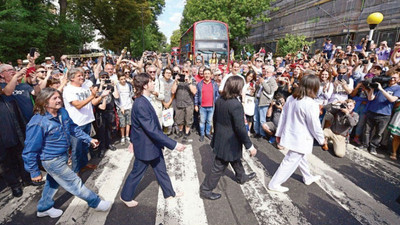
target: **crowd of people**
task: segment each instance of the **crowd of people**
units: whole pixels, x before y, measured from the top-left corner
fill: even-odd
[[[46,57],[42,64],[38,64],[39,52],[29,53],[26,60],[18,60],[16,66],[9,64],[0,64],[0,131],[1,167],[3,176],[15,197],[22,196],[22,185],[44,185],[40,169],[46,169],[48,176],[45,191],[38,208],[38,214],[52,208],[52,199],[58,186],[51,183],[53,181],[86,200],[91,207],[107,211],[109,204],[79,183],[79,176],[84,170],[94,169],[95,165],[88,164],[89,157],[103,157],[107,150],[116,151],[115,143],[131,143],[132,107],[136,98],[134,82],[135,76],[146,73],[154,84],[154,88],[149,89],[149,100],[165,134],[185,143],[192,133],[198,133],[200,142],[204,142],[206,138],[212,140],[214,132],[213,119],[215,105],[229,77],[238,76],[243,80],[244,85],[239,98],[244,110],[247,133],[261,141],[268,141],[280,150],[280,136],[275,138],[276,132],[283,132],[278,128],[288,98],[295,92],[304,78],[311,75],[319,77],[320,88],[313,100],[319,105],[319,124],[323,130],[324,137],[323,150],[328,150],[332,141],[334,154],[342,158],[346,152],[346,143],[351,142],[376,156],[378,148],[391,148],[390,158],[396,161],[400,138],[400,88],[398,84],[400,73],[400,41],[391,48],[385,42],[368,45],[364,39],[358,45],[335,46],[328,37],[321,48],[311,54],[308,47],[283,57],[274,57],[263,48],[258,52],[236,61],[232,59],[228,60],[215,53],[209,61],[200,60],[181,62],[181,66],[167,54],[145,51],[140,59],[134,60],[123,50],[119,56],[108,55],[90,58],[68,58],[63,55],[58,63],[54,57]],[[55,165],[64,163],[71,166],[71,172],[60,177]],[[74,185],[64,183],[62,179],[72,179],[76,181]],[[57,216],[60,212],[52,211],[41,215]],[[49,161],[57,157],[56,163]],[[305,96],[314,96],[311,92]],[[36,139],[43,139],[39,144]],[[58,149],[55,153],[50,149]],[[391,147],[389,140],[393,139]]]

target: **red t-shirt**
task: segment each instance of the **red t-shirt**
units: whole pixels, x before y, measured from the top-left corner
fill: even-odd
[[[212,107],[213,105],[213,87],[212,82],[211,82],[207,84],[203,82],[202,91],[201,107]]]
[[[198,74],[195,76],[194,77],[196,81],[196,83],[198,83],[203,80],[203,77],[202,77]]]

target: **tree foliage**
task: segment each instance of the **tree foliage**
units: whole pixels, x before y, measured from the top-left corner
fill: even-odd
[[[278,54],[282,56],[284,56],[288,54],[289,53],[295,53],[300,50],[306,45],[310,46],[316,41],[306,41],[306,36],[302,35],[298,36],[298,35],[287,34],[286,33],[285,38],[280,39],[278,42]]]
[[[182,34],[180,30],[181,29],[178,29],[173,31],[171,36],[170,38],[170,42],[171,48],[174,47],[178,47],[180,43],[180,38]]]
[[[144,28],[145,38],[159,42],[162,37],[155,22],[156,18],[162,11],[162,9],[165,5],[165,0],[95,0],[71,0],[74,15],[86,24],[91,24],[103,35],[102,39],[98,40],[103,48],[109,49],[118,52],[125,46],[130,47],[131,52],[136,52],[141,45],[137,45],[142,39],[142,23]],[[151,44],[145,48],[153,47],[154,43]],[[150,38],[147,32],[150,32]]]
[[[85,42],[91,42],[93,35],[90,30],[81,25],[79,21],[73,21],[64,17],[57,16],[54,5],[45,0],[0,0],[0,59],[3,61],[10,61],[15,62],[16,59],[20,58],[24,59],[29,51],[30,47],[34,47],[38,48],[41,54],[42,58],[46,56],[54,55],[58,57],[63,53],[74,53],[78,52]]]
[[[257,0],[187,0],[183,13],[183,18],[181,21],[180,28],[182,33],[186,31],[195,22],[201,20],[218,20],[226,23],[229,25],[231,42],[234,47],[238,47],[240,41],[248,36],[250,29],[250,22],[255,23],[262,21],[266,22],[268,19],[264,13],[265,11],[270,10],[270,0],[265,0],[261,1]]]

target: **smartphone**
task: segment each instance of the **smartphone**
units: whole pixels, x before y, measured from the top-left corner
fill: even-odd
[[[36,48],[32,47],[30,49],[30,53],[29,53],[31,57],[34,57],[35,52],[37,51]]]
[[[336,61],[336,63],[341,64],[343,60],[344,59],[337,58]]]

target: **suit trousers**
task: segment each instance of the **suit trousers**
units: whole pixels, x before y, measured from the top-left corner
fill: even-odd
[[[200,187],[200,192],[206,196],[210,196],[213,189],[215,189],[218,183],[220,178],[224,173],[226,168],[227,168],[228,164],[231,164],[235,172],[236,180],[240,181],[241,182],[245,182],[247,179],[247,175],[246,175],[242,164],[240,159],[233,161],[225,161],[217,157],[215,157],[213,166],[211,170],[211,173],[207,176],[206,177]]]
[[[166,167],[164,158],[161,154],[161,156],[155,159],[148,161],[141,160],[136,158],[134,162],[133,168],[126,180],[123,188],[121,194],[121,198],[125,201],[129,201],[133,200],[136,188],[143,177],[146,170],[149,165],[153,168],[156,178],[163,192],[164,198],[167,198],[171,196],[175,196],[175,192],[174,192],[170,178],[166,171]]]
[[[284,158],[279,167],[277,171],[276,171],[268,185],[269,188],[274,189],[280,186],[289,179],[291,175],[295,172],[295,170],[299,167],[303,177],[303,181],[305,182],[313,177],[310,172],[310,170],[308,164],[306,160],[306,156],[307,155],[290,150],[289,151]]]

